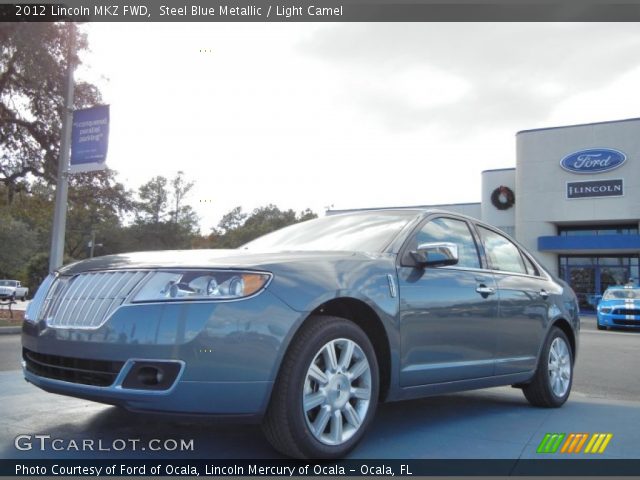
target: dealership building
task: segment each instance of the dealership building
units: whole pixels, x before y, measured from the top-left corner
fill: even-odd
[[[623,284],[640,279],[639,261],[640,252],[640,119],[633,119],[520,131],[516,136],[516,168],[482,171],[482,197],[480,203],[473,203],[423,206],[449,210],[475,217],[495,226],[513,236],[536,256],[543,265],[572,285],[578,295],[582,310],[593,309],[598,297],[610,285]]]

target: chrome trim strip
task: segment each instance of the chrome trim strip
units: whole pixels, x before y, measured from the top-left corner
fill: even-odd
[[[36,293],[26,309],[24,320],[33,323],[37,322],[41,310],[49,292],[49,291],[56,279],[56,275],[50,274],[43,281],[37,290]]]
[[[118,307],[122,305],[134,287],[147,276],[147,272],[132,270],[99,271],[85,272],[64,279],[65,285],[61,284],[52,297],[54,304],[45,312],[47,325],[52,328],[65,329],[97,329],[101,327]]]
[[[387,278],[389,286],[390,294],[391,298],[396,298],[397,295],[397,291],[394,279],[392,275],[391,274],[387,274]]]

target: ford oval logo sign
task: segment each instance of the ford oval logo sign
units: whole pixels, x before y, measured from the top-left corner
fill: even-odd
[[[622,165],[626,160],[626,154],[617,150],[606,148],[597,148],[579,151],[566,156],[561,160],[560,164],[563,169],[575,173],[600,173],[612,170]]]

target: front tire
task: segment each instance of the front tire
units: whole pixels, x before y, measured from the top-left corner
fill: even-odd
[[[545,341],[536,372],[532,381],[523,387],[523,392],[528,401],[534,406],[550,408],[556,408],[562,406],[568,398],[570,393],[573,379],[573,356],[570,344],[565,333],[559,327],[552,327]]]
[[[314,316],[308,319],[294,339],[283,361],[263,424],[263,430],[270,443],[283,454],[297,458],[337,458],[345,456],[360,440],[374,415],[378,403],[379,381],[378,365],[373,347],[365,332],[352,322],[338,317]]]

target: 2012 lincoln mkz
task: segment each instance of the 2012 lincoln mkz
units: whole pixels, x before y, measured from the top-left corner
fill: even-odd
[[[22,331],[24,376],[29,382],[47,391],[121,406],[129,410],[210,415],[245,416],[262,423],[265,435],[278,451],[297,458],[342,457],[362,438],[380,402],[503,385],[520,387],[531,404],[542,407],[560,407],[570,394],[578,342],[579,322],[577,298],[568,285],[551,275],[527,251],[500,230],[466,217],[436,210],[400,209],[364,211],[324,217],[290,226],[257,239],[237,249],[151,252],[112,255],[73,263],[46,278],[28,309]]]

